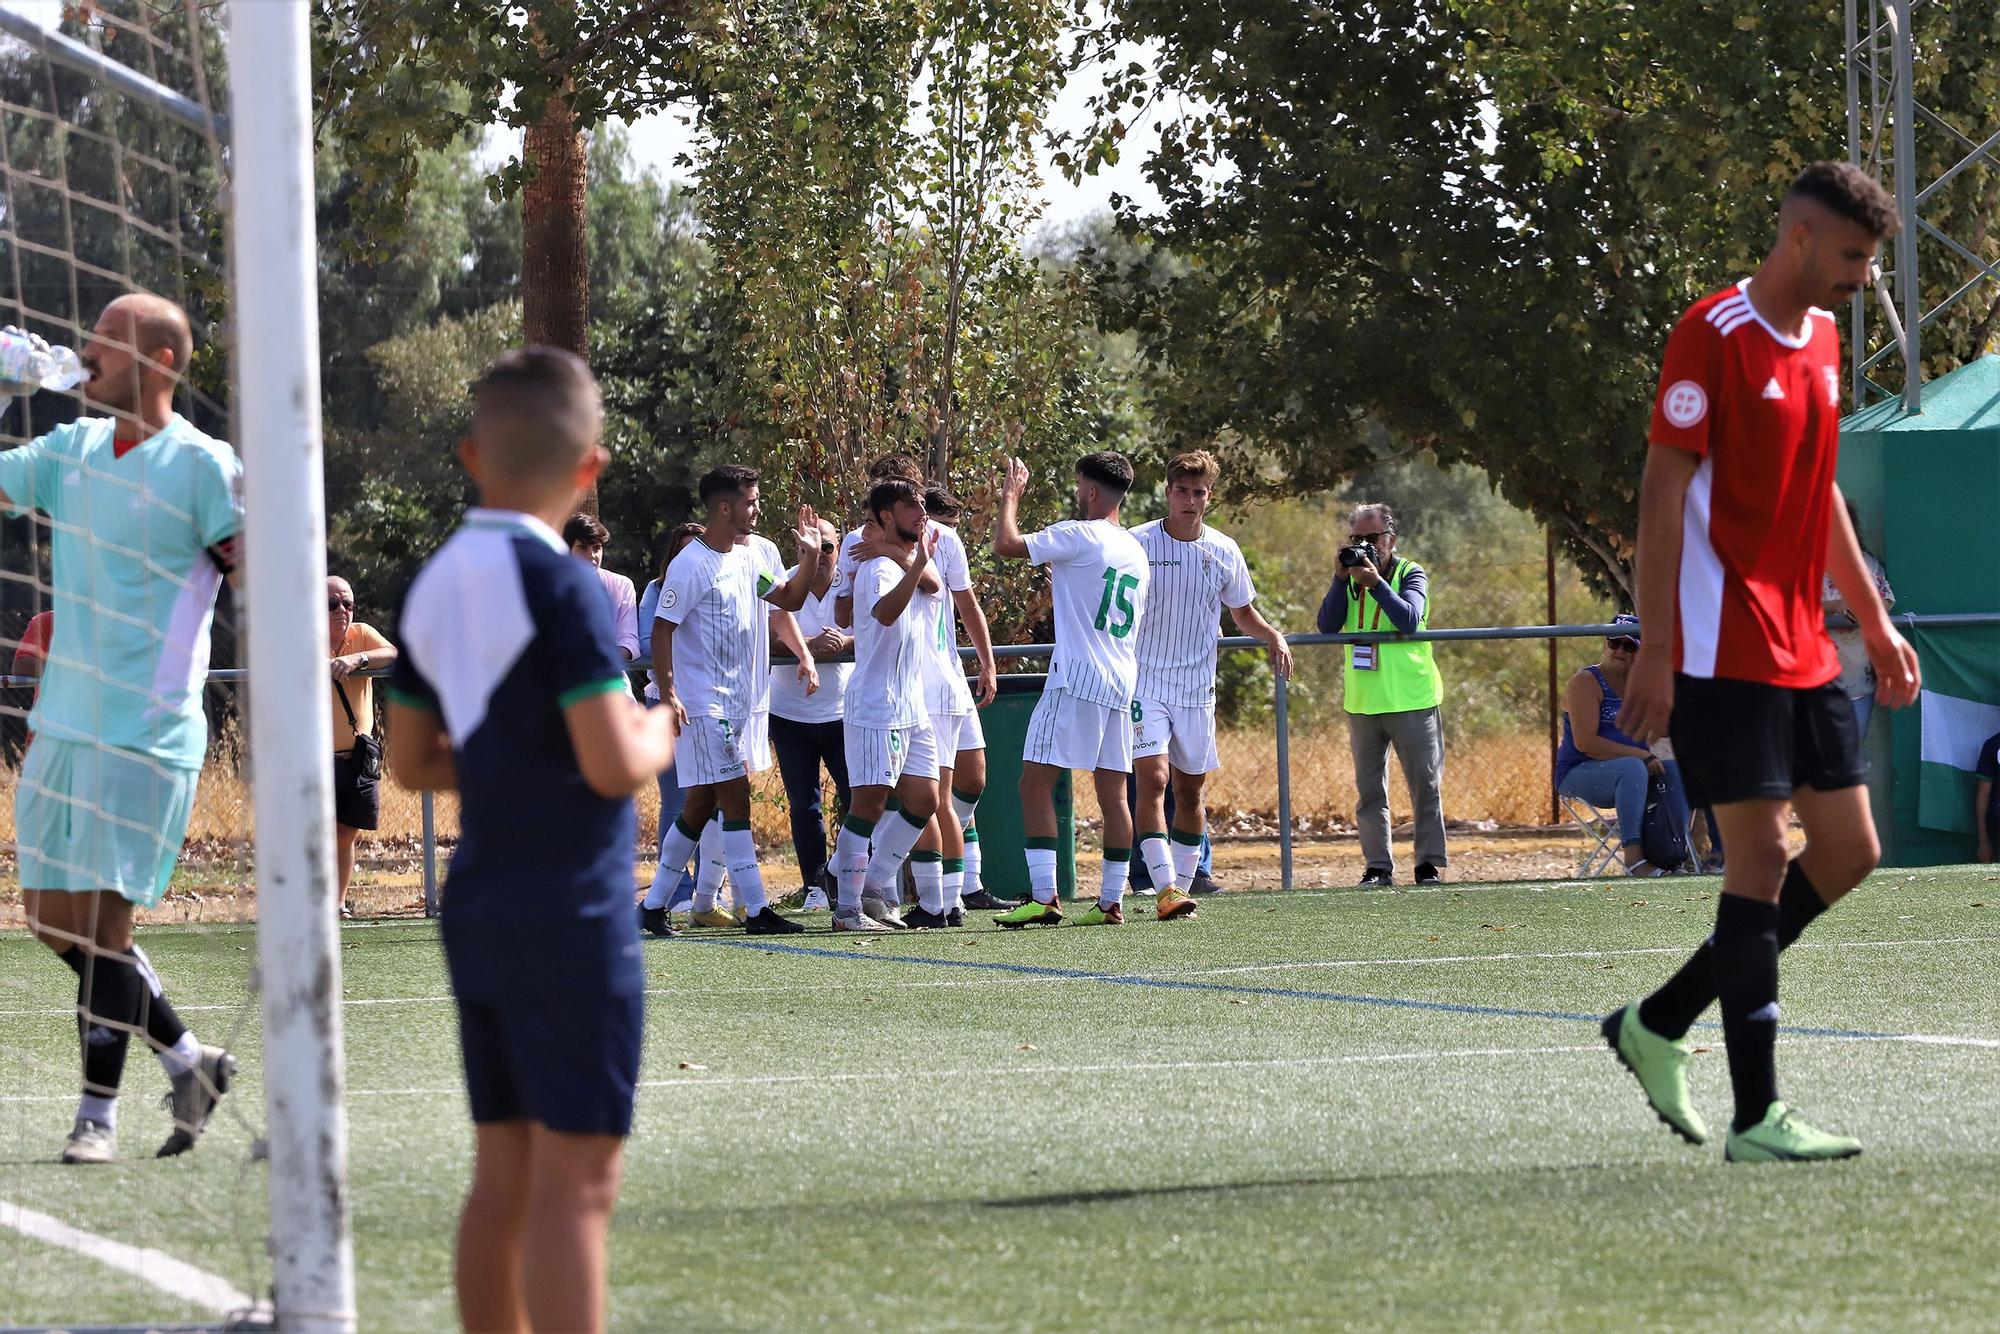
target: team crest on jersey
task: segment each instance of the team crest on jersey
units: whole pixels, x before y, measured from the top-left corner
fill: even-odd
[[[1829,365],[1821,367],[1825,385],[1827,406],[1835,408],[1839,407],[1840,397],[1839,370],[1836,366]]]
[[[668,609],[677,606],[677,590],[670,588],[663,590],[660,604]]]
[[[1687,428],[1699,423],[1706,415],[1709,406],[1706,393],[1701,385],[1691,380],[1681,380],[1668,387],[1662,399],[1662,410],[1667,422],[1678,428]]]

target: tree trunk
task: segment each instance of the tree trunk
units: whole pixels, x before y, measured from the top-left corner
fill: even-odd
[[[523,333],[525,344],[557,347],[588,357],[589,297],[587,210],[587,149],[566,99],[551,97],[541,118],[525,132],[524,159],[534,169],[522,192],[523,262]],[[597,512],[595,487],[581,502],[585,512]]]

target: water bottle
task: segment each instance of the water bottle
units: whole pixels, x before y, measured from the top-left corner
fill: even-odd
[[[0,395],[27,396],[41,389],[66,391],[81,383],[89,375],[76,350],[66,347],[53,347],[43,338],[10,325],[0,329]]]

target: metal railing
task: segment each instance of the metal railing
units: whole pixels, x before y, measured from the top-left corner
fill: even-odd
[[[1286,640],[1293,649],[1331,647],[1360,643],[1584,639],[1633,633],[1633,624],[1627,622],[1562,625],[1460,627],[1438,628],[1410,634],[1375,632],[1291,635]],[[1276,752],[1276,792],[1281,888],[1290,889],[1294,883],[1295,832],[1293,828],[1289,681],[1274,674],[1272,702]],[[434,794],[419,793],[422,825],[421,864],[426,915],[435,916],[438,909],[437,835]],[[1902,630],[2000,626],[2000,613],[1891,614],[1890,621]],[[995,660],[1018,660],[1052,656],[1054,644],[994,645]],[[1245,635],[1220,638],[1217,645],[1223,651],[1266,651],[1263,642]],[[211,670],[209,684],[238,684],[248,678],[248,668]],[[37,685],[39,677],[0,675],[0,687]],[[374,668],[355,674],[380,678],[389,674],[389,668]],[[628,669],[631,676],[642,679],[648,668],[637,662]],[[976,662],[976,650],[962,646],[958,653],[963,660]],[[852,652],[820,659],[831,662],[852,662]],[[779,649],[773,653],[773,664],[795,661]]]

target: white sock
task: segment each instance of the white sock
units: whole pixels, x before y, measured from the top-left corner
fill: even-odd
[[[185,1031],[171,1048],[159,1050],[156,1054],[163,1068],[171,1078],[186,1074],[198,1066],[200,1057],[200,1044],[191,1031]]]
[[[942,883],[944,908],[946,912],[963,909],[963,893],[964,867],[962,859],[947,859],[943,863]]]
[[[1201,840],[1199,836],[1190,836],[1174,831],[1170,838],[1170,848],[1173,870],[1173,883],[1184,892],[1190,890],[1200,860]],[[1185,841],[1191,837],[1193,841]]]
[[[709,822],[702,832],[699,844],[699,859],[697,867],[693,904],[695,911],[713,910],[717,905],[725,877],[731,868],[724,835],[725,827],[719,815]]]
[[[981,846],[977,830],[969,824],[964,827],[964,862],[963,895],[977,894],[981,886]]]
[[[658,869],[644,901],[644,906],[654,909],[665,908],[670,895],[685,871],[698,845],[699,832],[689,830],[678,818],[667,826],[660,839]]]
[[[1142,835],[1138,842],[1138,851],[1156,892],[1162,892],[1180,885],[1178,872],[1174,865],[1168,839],[1164,833],[1153,832]]]
[[[1051,904],[1057,900],[1057,853],[1054,847],[1036,847],[1031,845],[1024,850],[1033,897],[1038,903]]]
[[[913,821],[907,812],[900,811],[894,816],[886,816],[876,827],[874,833],[874,847],[866,868],[864,893],[883,898],[892,904],[900,903],[899,877],[903,865],[924,829],[926,821]]]
[[[836,842],[835,857],[837,892],[836,912],[854,915],[860,912],[865,874],[869,858],[869,841],[874,827],[872,823],[850,815],[843,823]]]
[[[78,1114],[80,1118],[91,1120],[107,1127],[115,1128],[116,1124],[117,1100],[115,1096],[108,1097],[89,1093],[84,1093],[81,1099]]]
[[[951,806],[962,828],[968,831],[973,827],[979,797],[965,798],[955,788],[951,794]]]
[[[1122,902],[1129,878],[1131,848],[1104,848],[1099,904],[1105,907],[1115,906]]]
[[[943,859],[940,853],[918,851],[910,855],[910,868],[920,908],[942,916],[950,907],[944,891]]]
[[[747,821],[740,825],[726,824],[722,826],[721,838],[727,863],[727,871],[737,899],[747,916],[754,916],[767,906],[766,892],[757,859],[752,830]]]

